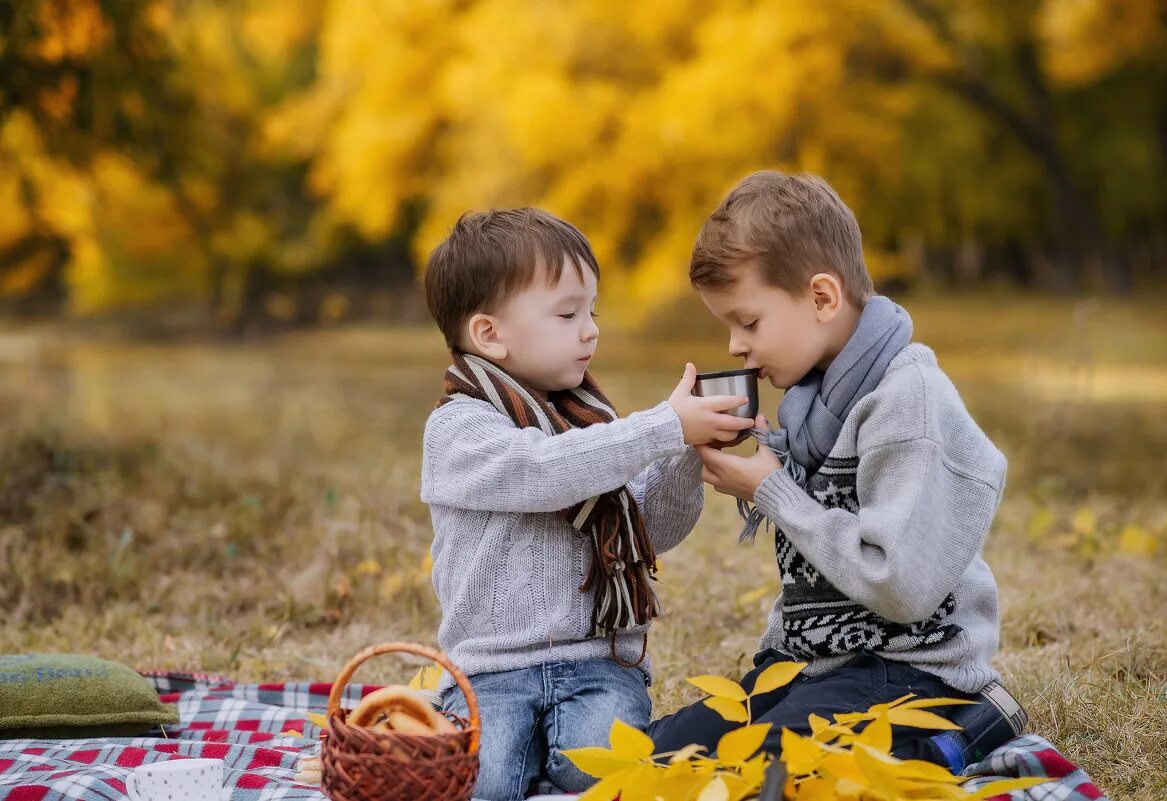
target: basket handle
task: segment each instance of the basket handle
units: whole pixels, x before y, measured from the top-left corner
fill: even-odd
[[[327,714],[330,719],[340,711],[340,700],[344,689],[359,666],[374,656],[398,652],[405,652],[433,660],[449,672],[466,697],[469,715],[470,735],[469,753],[476,753],[478,749],[481,729],[478,703],[473,689],[467,677],[444,653],[429,647],[406,642],[394,641],[370,646],[354,656],[342,669],[333,683],[328,699]]]

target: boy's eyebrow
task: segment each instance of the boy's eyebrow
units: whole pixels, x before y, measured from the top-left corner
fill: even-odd
[[[573,303],[590,298],[594,301],[596,297],[585,293],[577,293],[579,292],[567,295],[558,299],[559,302],[569,302]]]

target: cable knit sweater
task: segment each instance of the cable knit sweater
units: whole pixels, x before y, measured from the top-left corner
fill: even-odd
[[[999,645],[998,587],[980,552],[1003,493],[1007,461],[970,417],[958,393],[927,347],[912,343],[894,357],[878,387],[855,405],[825,463],[803,489],[780,469],[765,479],[755,494],[755,503],[777,526],[776,549],[783,586],[760,645],[811,662],[805,672],[817,675],[840,665],[856,652],[869,649],[885,658],[907,662],[966,692],[977,692],[999,675],[988,663]]]
[[[589,544],[559,512],[600,493],[628,485],[639,506],[657,554],[674,547],[690,533],[703,508],[701,464],[694,450],[684,444],[680,421],[668,402],[614,421],[549,436],[534,428],[520,429],[488,403],[461,395],[432,412],[424,431],[421,499],[430,506],[433,528],[433,581],[442,609],[438,643],[466,674],[516,670],[549,661],[610,658],[609,638],[589,638],[593,600],[591,593],[579,592],[591,560]],[[621,660],[632,662],[640,656],[644,626],[619,633],[615,648]],[[640,666],[650,680],[651,666],[647,658]],[[446,676],[441,689],[453,684]]]

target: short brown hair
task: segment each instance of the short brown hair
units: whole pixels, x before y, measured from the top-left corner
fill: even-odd
[[[701,228],[691,256],[689,279],[697,289],[718,289],[736,280],[729,268],[750,260],[758,262],[765,282],[791,292],[799,290],[810,277],[821,271],[833,272],[841,281],[847,298],[860,309],[875,292],[864,261],[861,234],[855,216],[825,180],[812,174],[787,174],[776,171],[758,171],[746,177],[735,186]]]
[[[565,259],[570,259],[582,280],[584,265],[599,278],[599,267],[589,242],[575,226],[547,212],[532,207],[464,213],[450,233],[429,255],[423,279],[427,304],[450,349],[457,349],[461,326],[475,313],[492,311],[507,295],[527,287],[535,280],[540,264],[544,266],[548,283],[552,286],[560,279]]]

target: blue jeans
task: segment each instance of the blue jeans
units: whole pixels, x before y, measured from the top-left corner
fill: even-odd
[[[473,797],[487,801],[518,801],[524,798],[532,781],[544,776],[563,791],[577,793],[585,790],[597,780],[579,771],[561,752],[575,748],[608,745],[610,729],[615,718],[644,731],[652,713],[644,675],[638,668],[624,668],[609,660],[599,659],[576,662],[557,661],[519,670],[474,675],[469,678],[478,701],[482,723],[479,776]],[[460,715],[468,716],[465,696],[456,686],[443,693],[443,708]]]

